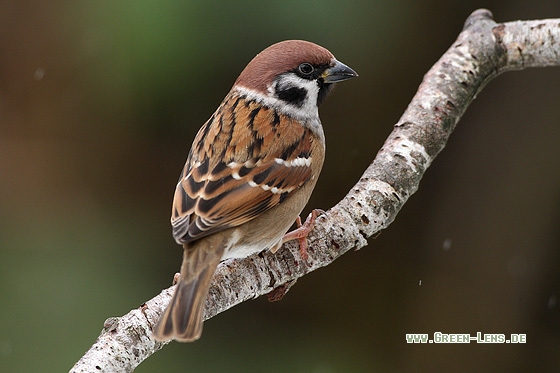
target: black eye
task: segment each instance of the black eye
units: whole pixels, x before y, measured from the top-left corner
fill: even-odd
[[[301,63],[298,68],[301,73],[305,75],[309,75],[310,74],[314,71],[314,67],[311,64],[307,63]]]

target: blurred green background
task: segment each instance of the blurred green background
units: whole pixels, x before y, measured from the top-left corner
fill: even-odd
[[[123,315],[166,288],[180,265],[181,249],[172,241],[169,219],[173,190],[196,131],[217,107],[246,63],[259,51],[281,39],[300,38],[323,45],[360,74],[360,78],[340,85],[320,110],[327,138],[328,159],[309,207],[328,208],[337,203],[361,175],[408,104],[424,74],[457,37],[467,16],[478,7],[490,8],[498,21],[560,17],[560,2],[555,0],[528,2],[497,1],[245,1],[56,1],[0,0],[0,372],[67,372],[95,340],[106,318]],[[361,251],[348,253],[332,265],[302,278],[281,302],[269,303],[263,298],[237,306],[207,322],[202,339],[194,344],[172,343],[140,365],[136,372],[299,372],[500,371],[557,370],[560,366],[560,153],[560,69],[550,68],[509,73],[491,82],[470,107],[447,146],[428,171],[420,187],[390,227]],[[406,345],[405,333],[439,333],[527,333],[527,345]]]

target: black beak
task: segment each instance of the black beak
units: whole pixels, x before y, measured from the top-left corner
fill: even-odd
[[[353,69],[343,63],[339,61],[335,60],[335,64],[331,67],[325,70],[325,71],[322,75],[323,79],[325,83],[334,83],[350,79],[351,78],[359,76]]]

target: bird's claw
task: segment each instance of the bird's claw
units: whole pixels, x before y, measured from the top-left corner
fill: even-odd
[[[303,225],[299,216],[296,218],[296,222],[297,228],[294,230],[288,233],[283,237],[282,242],[283,243],[291,240],[298,239],[299,243],[299,251],[302,259],[305,261],[308,259],[308,255],[307,250],[308,247],[306,238],[313,228],[314,227],[316,218],[321,214],[325,212],[320,209],[314,209],[309,215]]]

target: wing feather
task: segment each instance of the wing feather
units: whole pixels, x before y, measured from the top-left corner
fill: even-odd
[[[232,91],[207,123],[199,130],[175,191],[171,220],[175,239],[179,243],[186,243],[228,228],[238,226],[281,203],[311,178],[312,146],[316,139],[312,132],[296,121],[278,112],[274,109],[246,99]]]

